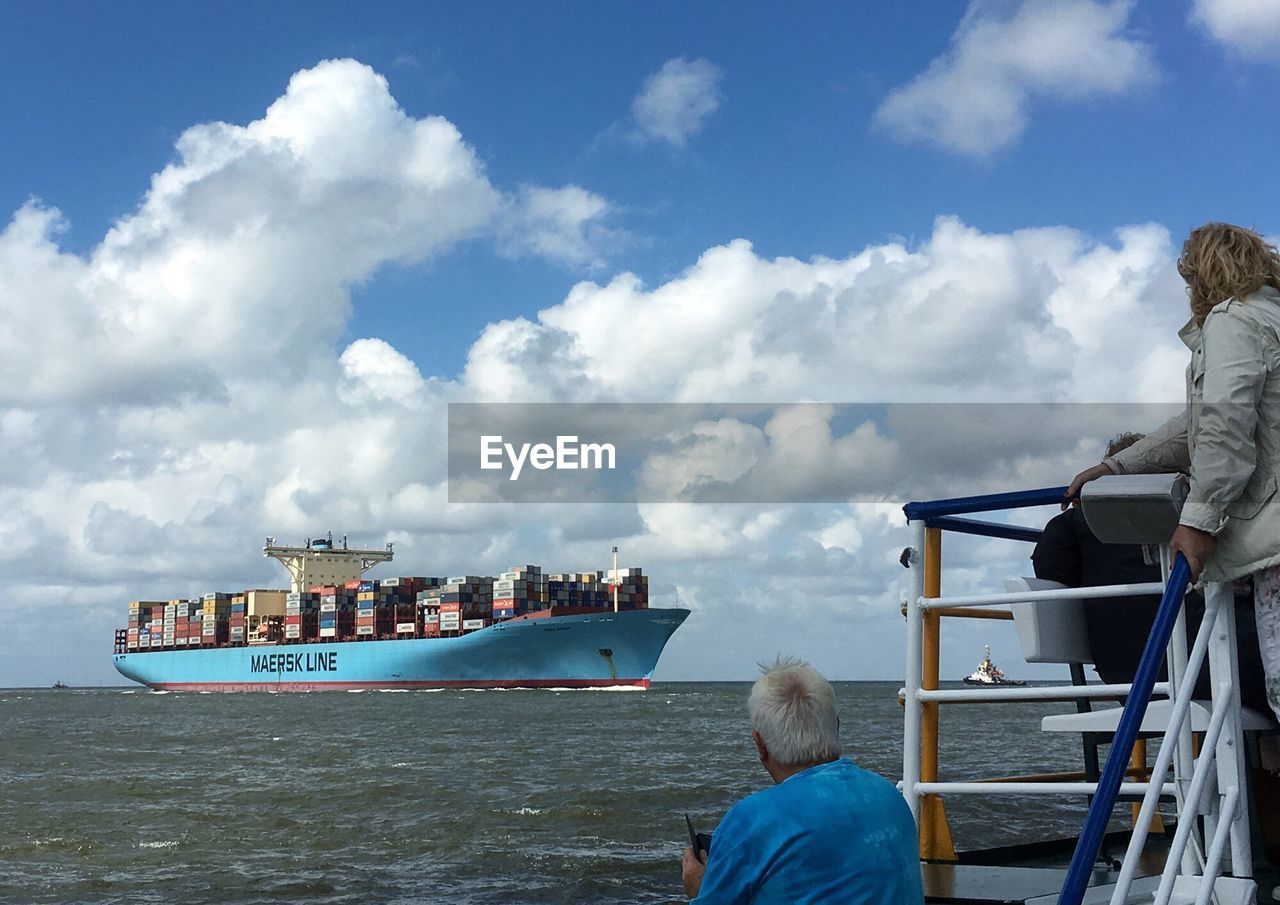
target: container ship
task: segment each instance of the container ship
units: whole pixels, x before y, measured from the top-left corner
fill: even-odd
[[[279,560],[290,574],[290,590],[255,589],[234,593],[209,593],[199,598],[130,602],[127,628],[116,631],[114,665],[123,676],[155,689],[185,691],[299,691],[436,688],[647,688],[665,644],[690,613],[686,608],[650,609],[647,578],[639,568],[618,569],[614,549],[614,567],[607,571],[547,574],[535,565],[518,566],[497,576],[407,577],[372,580],[363,577],[375,564],[391,561],[394,549],[349,549],[344,538],[338,546],[331,537],[287,547],[268,537],[263,555]]]

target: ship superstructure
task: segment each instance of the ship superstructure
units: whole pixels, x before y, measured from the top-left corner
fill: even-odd
[[[298,594],[312,586],[338,585],[353,580],[360,580],[368,570],[379,563],[392,561],[394,555],[392,542],[387,543],[384,549],[349,549],[344,535],[340,547],[335,547],[331,532],[323,539],[307,539],[303,546],[278,545],[274,537],[268,537],[263,548],[263,556],[279,560],[289,573],[291,580],[291,593]]]

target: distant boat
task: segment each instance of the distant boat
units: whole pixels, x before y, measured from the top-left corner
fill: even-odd
[[[66,689],[71,687],[62,682],[63,681],[57,680],[51,687],[54,689]]]
[[[1007,679],[1002,671],[996,667],[991,658],[990,648],[987,644],[984,648],[984,655],[977,668],[973,673],[963,679],[964,684],[979,686],[1024,686],[1025,682],[1018,680]]]

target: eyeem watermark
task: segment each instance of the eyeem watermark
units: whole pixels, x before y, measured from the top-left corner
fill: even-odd
[[[764,504],[880,502],[982,494],[1022,487],[1061,487],[1080,469],[1101,459],[1109,439],[1123,432],[1146,432],[1184,410],[1182,405],[1032,403],[448,403],[448,499],[450,503],[653,503]]]
[[[616,466],[616,450],[612,443],[580,443],[577,435],[557,435],[554,443],[524,443],[518,446],[503,441],[502,435],[481,435],[480,440],[480,468],[484,470],[502,470],[509,461],[511,472],[508,480],[517,481],[526,463],[538,470],[613,470]]]

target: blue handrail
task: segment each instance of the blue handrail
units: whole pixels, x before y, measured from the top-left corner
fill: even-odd
[[[912,521],[946,516],[1040,506],[1064,502],[1067,486],[929,501],[908,502],[903,508],[907,518]]]
[[[1036,528],[950,516],[940,516],[925,519],[926,526],[953,532],[972,535],[1024,541],[1035,543],[1041,539],[1044,531]]]
[[[1113,807],[1150,699],[1153,687],[1190,579],[1189,565],[1183,554],[1178,553],[1118,724],[1099,782],[1069,867],[1058,905],[1081,905]],[[1162,781],[1162,778],[1152,777],[1151,781]]]

